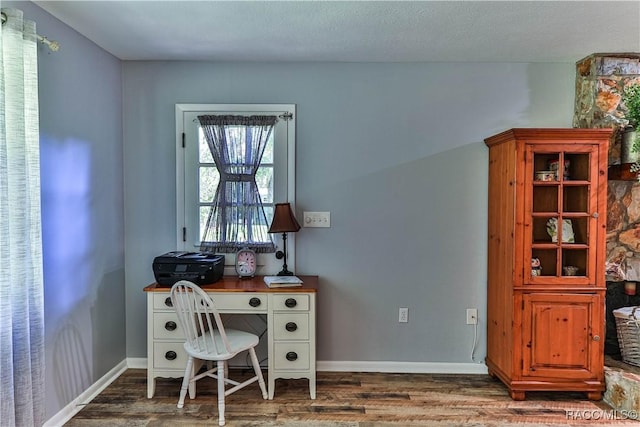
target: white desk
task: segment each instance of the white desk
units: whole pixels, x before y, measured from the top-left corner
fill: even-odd
[[[316,298],[318,280],[318,276],[299,276],[304,282],[303,287],[277,288],[267,288],[261,276],[250,279],[240,279],[236,277],[225,277],[214,284],[200,286],[211,295],[219,313],[250,314],[265,314],[267,319],[268,361],[268,399],[274,399],[275,379],[282,378],[308,378],[311,400],[316,398]],[[143,288],[147,295],[147,365],[148,398],[152,398],[155,392],[155,378],[160,377],[174,378],[183,377],[188,357],[183,348],[184,336],[177,323],[177,318],[170,301],[170,288],[153,284]]]

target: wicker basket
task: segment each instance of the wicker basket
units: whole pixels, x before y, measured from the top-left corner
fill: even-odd
[[[613,311],[614,317],[615,315],[617,334],[623,362],[636,366],[640,366],[640,306],[624,307]]]

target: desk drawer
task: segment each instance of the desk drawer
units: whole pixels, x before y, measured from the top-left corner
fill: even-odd
[[[309,311],[309,295],[293,294],[278,294],[273,296],[273,301],[274,305],[273,310],[294,311]]]
[[[173,369],[184,370],[188,361],[188,357],[185,351],[184,352],[183,342],[154,342],[154,369]]]
[[[153,335],[155,339],[169,339],[184,340],[184,334],[180,327],[177,319],[177,315],[173,312],[156,312],[153,316]]]
[[[248,293],[238,293],[234,294],[224,293],[219,293],[211,292],[209,294],[213,301],[216,308],[221,312],[232,311],[237,313],[242,312],[267,312],[268,306],[268,299],[266,294]]]
[[[170,292],[157,292],[153,294],[153,306],[154,310],[173,310],[173,305],[172,307],[170,296]]]
[[[310,363],[310,356],[309,343],[276,342],[274,345],[274,356],[275,360],[274,367],[275,370],[308,370]]]
[[[276,313],[274,316],[274,340],[309,340],[309,313]]]
[[[216,309],[221,311],[262,312],[266,312],[268,308],[268,299],[266,294],[250,293],[222,293],[210,292],[209,295],[214,302]],[[170,298],[170,292],[159,292],[153,294],[153,300],[154,310],[169,310],[173,311],[173,307]]]

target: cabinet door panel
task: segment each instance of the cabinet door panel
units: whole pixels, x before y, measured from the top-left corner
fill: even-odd
[[[603,300],[600,295],[586,294],[524,294],[523,299],[524,304],[523,321],[523,376],[558,378],[593,378],[599,375],[598,368],[603,352],[602,330]]]
[[[604,224],[598,215],[599,203],[597,188],[599,184],[599,170],[597,166],[599,157],[599,144],[565,144],[561,143],[544,145],[531,143],[526,146],[526,159],[532,159],[526,163],[525,180],[524,229],[525,285],[572,286],[596,286],[596,265],[592,261],[595,255],[599,224]]]

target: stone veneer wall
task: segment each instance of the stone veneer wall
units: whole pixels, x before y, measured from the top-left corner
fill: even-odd
[[[636,181],[608,181],[607,220],[607,280],[616,281],[624,280],[631,281],[640,281],[640,184]]]
[[[620,163],[620,140],[621,132],[628,123],[624,116],[627,111],[621,98],[625,87],[635,84],[640,84],[640,53],[623,53],[619,54],[595,53],[577,62],[576,67],[576,88],[573,126],[577,128],[615,128],[614,139],[610,144],[609,165]]]
[[[616,129],[610,142],[608,165],[620,164],[620,145],[622,129],[629,124],[624,117],[626,109],[620,98],[625,87],[632,84],[640,84],[640,53],[628,54],[594,54],[577,62],[575,110],[573,126],[579,128],[612,128]],[[637,304],[638,296],[627,296],[622,291],[624,284],[620,281],[640,281],[640,183],[633,181],[610,180],[608,184],[607,215],[607,305],[605,353],[618,355],[620,349],[617,341],[615,322],[612,312],[615,308]],[[606,367],[605,372],[606,391],[603,399],[616,410],[640,411],[640,375],[629,373],[627,368],[621,369]]]
[[[622,131],[629,123],[625,118],[626,108],[622,100],[622,94],[626,86],[640,83],[640,53],[595,53],[577,62],[576,67],[576,84],[575,107],[573,125],[578,128],[614,128],[615,132],[610,143],[608,165],[620,164],[620,144]],[[640,184],[636,181],[608,181],[607,250],[607,281],[640,281]]]

